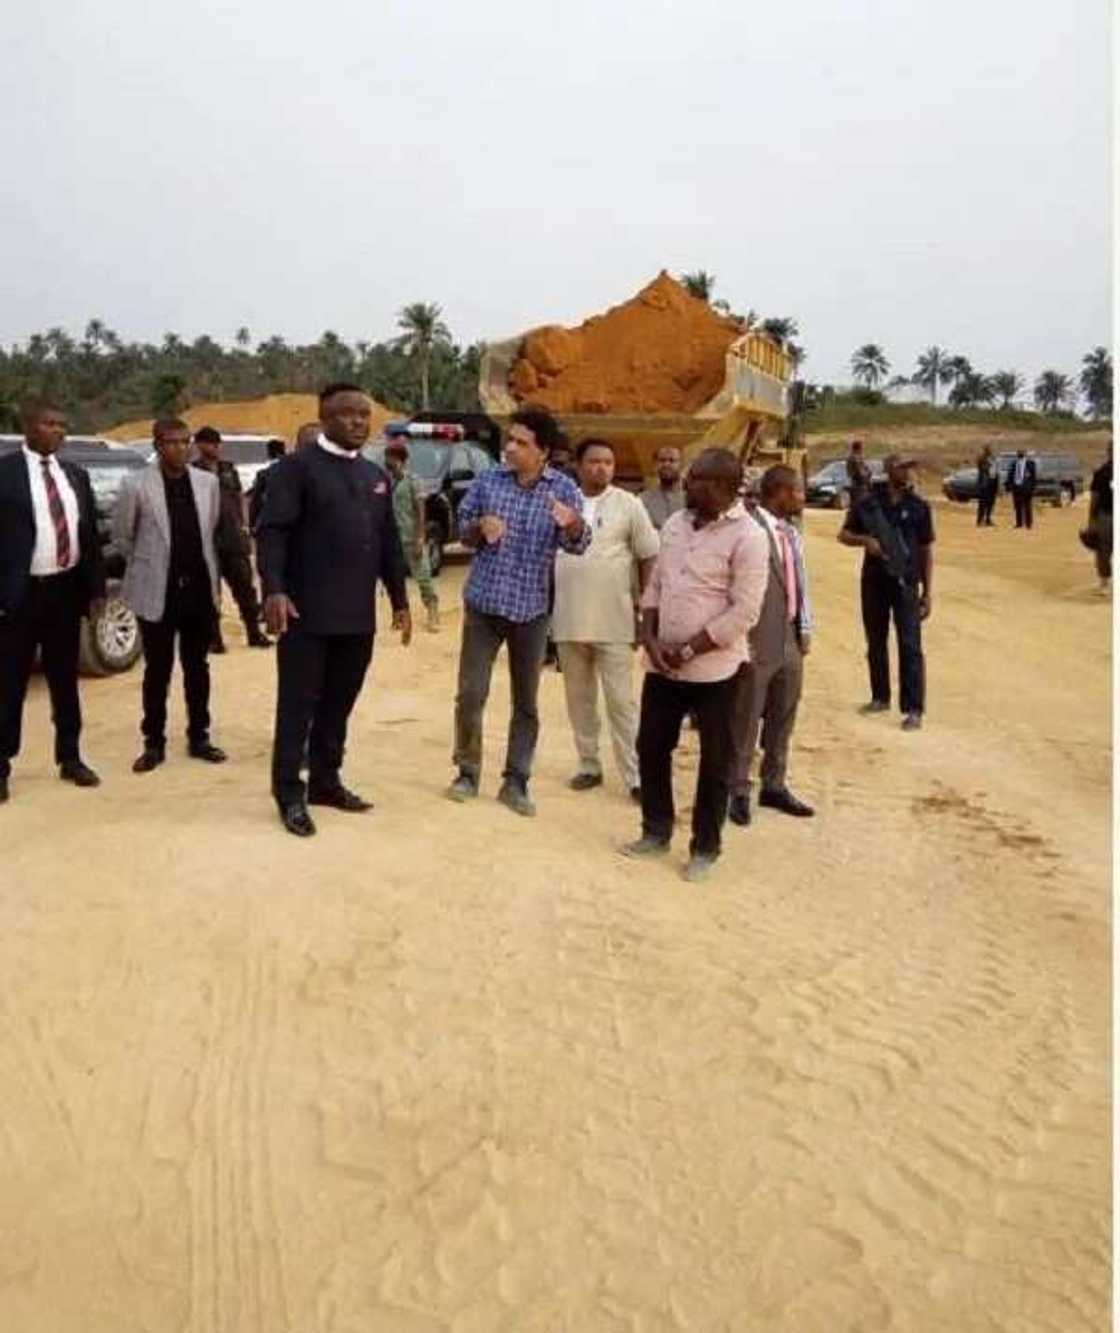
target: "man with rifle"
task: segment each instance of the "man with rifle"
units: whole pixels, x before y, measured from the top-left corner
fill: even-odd
[[[930,615],[934,533],[930,506],[912,490],[912,461],[893,454],[884,459],[885,481],[874,484],[866,497],[850,509],[838,537],[841,544],[865,549],[861,583],[861,606],[866,638],[872,699],[861,711],[867,714],[889,711],[891,696],[888,637],[892,614],[898,641],[901,707],[904,730],[920,730],[925,704],[925,672],[920,623]]]

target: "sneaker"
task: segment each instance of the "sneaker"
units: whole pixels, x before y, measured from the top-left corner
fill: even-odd
[[[513,778],[507,778],[503,782],[497,797],[498,801],[517,814],[526,817],[536,816],[536,808],[528,793],[527,784]]]
[[[694,883],[705,880],[710,874],[716,863],[718,857],[712,854],[692,853],[683,871],[683,877],[686,881]]]
[[[620,848],[620,854],[632,859],[648,859],[665,855],[669,852],[670,845],[668,841],[644,833],[638,840],[626,844]]]
[[[573,791],[587,791],[603,785],[603,777],[601,773],[582,772],[575,775],[568,784]]]
[[[446,794],[449,799],[459,803],[463,803],[477,797],[479,789],[477,776],[466,770],[460,770],[458,775],[448,788]]]
[[[877,700],[873,700],[858,709],[861,715],[871,715],[889,711],[890,707],[889,701]]]
[[[902,730],[907,731],[914,731],[922,729],[922,715],[919,713],[909,713],[904,718],[901,725]]]

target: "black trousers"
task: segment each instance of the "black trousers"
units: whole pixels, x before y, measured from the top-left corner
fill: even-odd
[[[643,833],[666,842],[671,839],[675,818],[672,778],[672,756],[678,744],[684,717],[694,716],[699,730],[700,762],[694,799],[690,850],[696,854],[718,855],[721,847],[721,832],[726,819],[729,793],[729,769],[734,745],[734,708],[742,671],[724,680],[707,683],[677,681],[651,671],[646,674],[642,694],[638,746]]]
[[[83,612],[81,590],[77,574],[73,571],[47,578],[31,578],[25,603],[18,611],[0,618],[0,779],[9,777],[12,759],[20,752],[23,708],[35,653],[38,648],[50,695],[55,734],[55,759],[58,764],[79,758],[79,740],[82,721],[77,681],[80,627]]]
[[[210,600],[208,586],[176,597],[170,588],[164,618],[158,622],[139,620],[145,663],[142,691],[143,713],[141,728],[146,747],[160,751],[166,748],[167,705],[177,639],[188,722],[187,735],[190,746],[208,743],[210,728],[210,682],[208,653],[216,621],[216,611]]]
[[[995,485],[987,484],[978,492],[977,513],[977,525],[990,525],[995,506],[999,488]]]
[[[277,646],[278,685],[272,766],[272,792],[278,803],[284,806],[305,799],[308,789],[326,794],[339,786],[349,717],[364,682],[373,649],[373,634],[343,635],[319,635],[304,631],[298,624],[281,638]],[[309,771],[308,788],[304,786],[300,773],[306,751]]]
[[[1025,527],[1029,529],[1033,527],[1033,491],[1027,490],[1013,490],[1012,495],[1014,506],[1016,528]]]
[[[890,622],[893,615],[898,646],[900,686],[900,706],[903,713],[923,713],[925,703],[925,667],[921,639],[921,625],[918,590],[915,586],[902,583],[877,571],[865,569],[861,580],[861,605],[866,638],[872,700],[890,703],[891,687],[888,641]]]
[[[241,617],[248,631],[260,626],[261,606],[253,579],[251,563],[247,550],[225,550],[219,556],[219,567],[221,576],[232,592]]]

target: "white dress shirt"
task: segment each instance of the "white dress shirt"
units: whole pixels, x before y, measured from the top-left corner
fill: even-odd
[[[64,572],[58,562],[57,541],[43,475],[43,464],[46,460],[62,502],[70,538],[70,559],[66,569],[73,569],[80,559],[78,502],[74,491],[56,456],[52,454],[46,459],[32,450],[25,444],[23,450],[28,471],[35,527],[35,541],[29,573],[34,577],[50,577]]]

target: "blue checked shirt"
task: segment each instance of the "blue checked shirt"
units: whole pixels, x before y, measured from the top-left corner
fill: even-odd
[[[485,472],[476,479],[459,507],[459,525],[461,533],[488,514],[501,518],[507,527],[504,536],[494,545],[482,543],[475,552],[464,592],[465,603],[471,610],[524,623],[546,614],[549,608],[550,582],[556,553],[559,548],[573,555],[583,554],[591,542],[591,531],[586,522],[577,538],[569,537],[557,524],[550,509],[555,499],[579,513],[582,507],[580,493],[570,478],[548,466],[533,487],[521,487],[512,470],[503,465]]]

